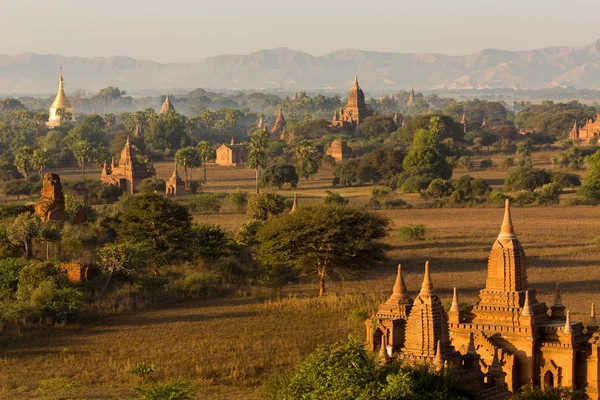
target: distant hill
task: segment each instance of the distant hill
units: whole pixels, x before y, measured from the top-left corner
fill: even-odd
[[[321,89],[344,90],[351,86],[354,74],[359,74],[361,84],[367,92],[414,87],[421,89],[447,88],[452,89],[514,88],[527,89],[572,86],[583,89],[600,89],[600,40],[585,46],[575,47],[552,47],[527,51],[507,51],[488,49],[469,55],[453,56],[439,54],[387,53],[349,49],[337,51],[319,57],[285,48],[262,50],[246,55],[224,55],[207,58],[199,62],[167,64],[118,56],[103,58],[64,57],[59,55],[27,53],[16,55],[0,55],[0,93],[49,93],[55,91],[59,66],[63,65],[68,89],[84,88],[94,90],[108,86],[116,86],[129,91],[157,88],[277,89]]]

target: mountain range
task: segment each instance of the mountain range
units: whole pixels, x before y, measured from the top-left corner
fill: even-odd
[[[440,54],[376,52],[353,49],[346,49],[319,56],[284,48],[259,51],[245,55],[221,55],[190,63],[161,63],[121,56],[86,58],[46,54],[26,53],[15,55],[0,55],[0,94],[52,93],[56,91],[59,68],[63,66],[67,91],[82,88],[94,91],[107,86],[117,86],[130,92],[148,89],[191,89],[200,87],[210,89],[249,89],[322,90],[345,91],[351,86],[355,74],[359,75],[361,86],[368,92],[385,92],[413,86],[418,89],[470,89],[503,88],[531,89],[572,86],[583,89],[600,89],[600,40],[584,46],[560,46],[524,51],[508,51],[487,49],[469,55],[453,56]]]

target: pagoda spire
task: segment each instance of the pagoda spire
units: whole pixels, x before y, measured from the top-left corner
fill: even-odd
[[[359,88],[359,84],[357,75],[355,75],[354,83],[353,84],[353,88],[359,89],[357,88]]]
[[[459,306],[457,293],[457,289],[455,286],[453,289],[453,295],[452,304],[450,310],[450,311],[455,312],[460,312],[460,308]]]
[[[552,304],[550,308],[551,310],[551,318],[558,319],[563,319],[565,316],[565,307],[563,303],[562,304],[562,299],[559,285],[557,282],[556,286],[553,304]]]
[[[563,306],[560,289],[559,284],[560,283],[556,283],[555,295],[554,296],[553,306],[560,307],[562,307]]]
[[[476,356],[477,354],[474,342],[474,336],[473,332],[470,332],[469,335],[469,341],[467,351],[466,355],[467,354],[473,356],[473,355]]]
[[[505,205],[505,211],[503,221],[498,239],[501,240],[511,240],[516,239],[516,234],[515,236],[510,209],[510,201],[506,198]]]
[[[421,289],[419,295],[431,296],[433,293],[434,288],[431,280],[429,264],[428,260],[425,264],[425,271],[424,278]]]
[[[231,146],[235,145],[235,140],[233,136],[232,135],[230,145],[233,145]]]
[[[572,332],[571,322],[570,315],[570,311],[567,310],[566,313],[566,320],[564,328],[564,333],[567,334],[571,334]]]
[[[434,364],[439,367],[442,367],[444,364],[444,359],[442,353],[441,341],[439,340],[438,339],[436,349],[436,353],[434,359]]]
[[[521,315],[524,316],[532,316],[533,314],[529,298],[529,291],[526,291],[525,294],[525,298],[523,308]]]
[[[591,309],[590,320],[588,324],[588,326],[598,327],[598,322],[596,318],[595,305],[594,303],[591,303]]]
[[[388,304],[393,303],[393,304],[404,303],[408,303],[409,301],[408,291],[405,283],[403,277],[401,264],[399,263],[395,283],[393,288],[393,292],[389,299],[385,302]]]
[[[174,165],[174,169],[172,174],[172,178],[176,178],[180,177],[178,175],[177,163],[175,160]]]
[[[298,207],[297,194],[295,191],[294,195],[292,207],[290,213],[291,214],[296,212]]]
[[[379,360],[381,364],[387,364],[391,362],[391,359],[387,351],[385,336],[382,336],[381,341],[381,345],[379,355],[380,360]]]

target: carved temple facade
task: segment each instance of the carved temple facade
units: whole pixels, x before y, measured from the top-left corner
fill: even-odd
[[[153,177],[155,173],[153,169],[149,170],[137,160],[135,150],[131,144],[128,135],[126,143],[122,151],[118,162],[111,161],[109,165],[105,163],[102,169],[101,176],[102,183],[118,186],[125,191],[132,194],[136,192],[139,185],[144,179]]]
[[[529,287],[526,270],[527,263],[524,251],[514,231],[508,200],[501,230],[492,247],[488,261],[486,286],[479,293],[479,301],[467,311],[460,309],[456,288],[449,313],[444,312],[439,298],[435,293],[427,264],[422,289],[414,300],[410,296],[399,268],[392,295],[366,323],[367,348],[373,351],[386,350],[382,356],[417,362],[425,362],[440,367],[455,368],[460,379],[483,399],[506,398],[506,393],[518,391],[522,386],[538,386],[544,389],[561,386],[583,391],[592,400],[599,400],[600,370],[600,334],[593,303],[590,320],[585,323],[572,321],[562,301],[558,284],[551,307],[538,300],[536,290]]]
[[[366,104],[365,96],[359,85],[357,76],[348,96],[346,107],[334,112],[332,119],[330,122],[330,126],[348,130],[353,129],[357,129],[362,121],[367,117],[372,115]]]

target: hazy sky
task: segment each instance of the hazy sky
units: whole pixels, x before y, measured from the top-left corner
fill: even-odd
[[[486,48],[521,50],[556,45],[585,45],[600,38],[600,0],[344,0],[102,0],[0,0],[0,54],[16,54],[25,52],[48,53],[84,57],[122,55],[164,62],[196,61],[205,57],[227,53],[244,54],[260,49],[286,47],[319,55],[345,48],[401,52],[437,52],[449,54],[467,54]]]

